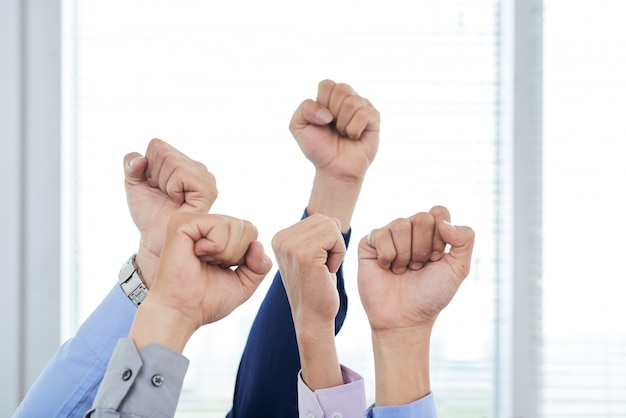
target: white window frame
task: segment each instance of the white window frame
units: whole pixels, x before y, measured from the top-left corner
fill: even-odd
[[[494,417],[540,417],[540,401],[541,379],[540,375],[542,327],[541,300],[542,254],[542,167],[543,115],[542,107],[543,93],[542,71],[543,51],[543,0],[502,0],[500,8],[500,126],[499,131],[500,157],[503,162],[499,178],[499,211],[500,225],[511,225],[512,230],[499,230],[498,301],[496,314],[497,330],[496,372],[494,386],[496,392]]]
[[[2,239],[0,243],[0,263],[4,277],[2,281],[3,302],[0,306],[0,330],[3,340],[0,349],[4,377],[0,383],[0,416],[10,416],[24,395],[58,347],[60,338],[61,188],[61,80],[61,0],[5,0],[0,3],[0,48],[2,60],[0,67],[0,137],[3,145],[0,154],[0,181],[2,196],[0,207],[0,227]]]

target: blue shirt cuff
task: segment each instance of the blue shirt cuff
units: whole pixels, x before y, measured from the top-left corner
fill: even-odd
[[[404,418],[408,417],[423,418],[437,418],[437,416],[433,394],[431,393],[426,396],[418,400],[406,405],[378,407],[374,405],[370,406],[366,411],[365,416],[368,418]]]

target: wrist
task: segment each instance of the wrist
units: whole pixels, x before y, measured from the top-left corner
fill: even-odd
[[[158,266],[159,259],[158,255],[152,252],[146,247],[141,243],[136,255],[135,262],[137,266],[141,272],[141,276],[147,289],[150,289],[155,278]]]
[[[335,333],[334,326],[334,321],[326,321],[323,323],[315,323],[295,320],[294,324],[297,340],[303,342],[304,346],[314,345],[315,343],[332,341],[334,346]]]
[[[302,378],[306,385],[313,391],[320,389],[335,387],[344,384],[343,379],[336,349],[334,327],[329,327],[320,328],[296,327],[296,334],[302,370]]]
[[[335,176],[318,171],[316,171],[310,198],[307,208],[307,213],[311,215],[318,213],[331,217],[339,219],[341,223],[341,229],[345,234],[350,228],[350,223],[361,189],[363,178],[359,178]]]
[[[137,348],[140,349],[152,343],[160,344],[181,353],[189,340],[197,328],[190,319],[175,309],[169,308],[162,304],[157,303],[156,298],[151,294],[138,309],[130,329],[129,336],[134,342]]]
[[[372,330],[372,340],[374,356],[376,377],[376,405],[380,406],[403,405],[408,404],[422,398],[430,393],[429,360],[430,339],[431,327],[420,327],[418,328],[376,331]]]

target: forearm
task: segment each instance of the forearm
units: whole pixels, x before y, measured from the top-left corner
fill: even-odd
[[[338,386],[344,383],[339,362],[335,342],[334,325],[332,322],[322,329],[297,325],[296,332],[302,370],[302,378],[309,388],[313,391],[320,389]]]
[[[390,332],[382,333],[372,332],[372,339],[375,363],[376,385],[376,406],[405,405],[422,398],[430,393],[429,359],[430,334],[431,328],[415,330],[394,330]]]
[[[350,228],[351,221],[360,192],[363,179],[340,179],[320,172],[316,172],[309,202],[307,207],[307,211],[309,215],[320,213],[330,217],[337,218],[341,223],[341,229],[343,233],[347,232]]]
[[[297,412],[297,374],[301,368],[301,364],[291,310],[280,272],[277,271],[251,327],[238,370],[233,399],[233,406],[227,417],[233,418],[253,416],[259,411],[263,411],[266,416],[295,416]],[[335,334],[339,332],[346,317],[348,300],[344,285],[343,270],[341,266],[337,274],[337,288],[340,300],[340,307],[335,319],[334,330]],[[347,248],[351,234],[350,230],[342,235]],[[307,211],[304,211],[303,218],[307,218]]]
[[[133,340],[138,350],[146,346],[153,343],[159,344],[181,353],[196,328],[189,325],[184,317],[172,309],[168,309],[154,299],[156,295],[150,294],[138,309],[128,336]]]
[[[280,273],[277,272],[252,325],[239,366],[233,402],[233,408],[227,416],[235,418],[253,416],[259,411],[263,411],[266,416],[295,416],[297,412],[297,374],[301,367],[300,359],[291,310]],[[339,332],[346,317],[348,301],[344,286],[343,270],[341,267],[337,274],[337,285],[340,301],[340,307],[335,319],[334,330],[335,334]],[[342,234],[347,247],[350,239],[350,232]]]

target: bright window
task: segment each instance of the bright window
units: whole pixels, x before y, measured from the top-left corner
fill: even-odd
[[[545,417],[626,417],[626,306],[623,301],[626,290],[626,278],[623,267],[623,242],[626,235],[626,204],[624,192],[626,188],[626,28],[623,23],[626,7],[625,2],[608,0],[594,1],[545,0],[544,97],[544,302],[544,338],[542,412]]]
[[[353,221],[353,239],[345,267],[350,303],[348,318],[339,337],[340,360],[366,376],[370,401],[375,393],[369,331],[355,285],[357,241],[372,228],[439,204],[449,207],[454,223],[471,225],[477,233],[473,270],[453,302],[439,318],[433,337],[432,378],[440,415],[459,417],[492,416],[497,390],[494,374],[497,232],[498,20],[498,0],[366,1],[325,1],[303,4],[286,1],[116,1],[74,0],[69,2],[72,83],[66,87],[71,104],[69,144],[75,157],[73,207],[77,226],[72,243],[77,255],[72,294],[76,304],[66,327],[71,333],[115,283],[119,267],[138,246],[138,237],[126,208],[121,157],[129,151],[143,152],[150,138],[159,137],[206,164],[216,176],[220,195],[212,211],[250,219],[257,225],[267,249],[274,233],[298,220],[306,204],[313,172],[287,129],[291,114],[303,99],[315,96],[318,81],[326,78],[349,83],[382,111],[382,135],[379,153],[368,174]],[[181,417],[224,415],[230,405],[236,370],[251,322],[267,286],[231,316],[198,332],[185,351],[191,363],[179,409]]]

